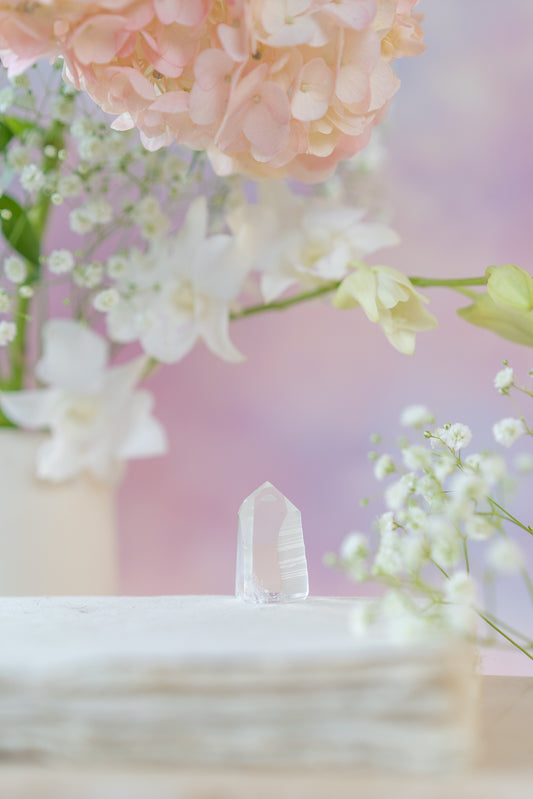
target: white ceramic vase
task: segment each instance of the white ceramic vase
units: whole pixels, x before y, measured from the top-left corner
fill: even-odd
[[[25,431],[0,428],[0,596],[79,595],[113,594],[117,592],[116,530],[115,517],[115,485],[102,483],[85,476],[60,484],[42,481],[36,477],[36,452],[46,436]]]

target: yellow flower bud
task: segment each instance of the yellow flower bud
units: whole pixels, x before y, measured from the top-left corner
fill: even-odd
[[[515,310],[508,306],[499,305],[487,294],[483,293],[476,298],[472,305],[458,310],[458,314],[466,321],[477,326],[491,330],[501,337],[514,342],[528,346],[533,347],[533,314],[525,310]]]
[[[528,272],[517,266],[509,264],[500,266],[491,266],[486,271],[488,293],[493,301],[498,305],[512,310],[529,311],[533,310],[533,278]]]

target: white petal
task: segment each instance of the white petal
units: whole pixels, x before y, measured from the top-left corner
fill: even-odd
[[[135,393],[134,400],[129,409],[128,430],[117,453],[118,457],[122,459],[131,459],[165,454],[168,450],[167,438],[163,427],[151,414],[153,399],[149,392],[144,391]]]
[[[244,360],[244,356],[238,351],[229,338],[229,318],[227,306],[221,303],[217,304],[213,304],[209,317],[202,321],[201,330],[202,336],[210,350],[223,359],[229,361],[236,362]]]
[[[114,367],[106,371],[103,381],[102,391],[102,395],[104,399],[108,404],[117,406],[129,400],[129,396],[141,378],[148,362],[146,356],[141,356],[124,364]]]
[[[207,201],[205,196],[201,195],[194,200],[189,207],[180,232],[189,241],[194,243],[205,239],[207,231]]]
[[[261,293],[265,302],[269,303],[275,300],[289,288],[298,282],[295,276],[278,271],[280,272],[267,272],[262,275],[260,283]]]
[[[44,349],[43,356],[37,365],[35,372],[38,379],[50,385],[70,391],[81,392],[94,390],[98,386],[107,362],[108,354],[108,344],[104,339],[93,331],[74,321],[65,319],[54,319],[43,325],[43,339]]]
[[[192,317],[187,324],[177,325],[174,318],[169,314],[161,314],[157,316],[153,316],[140,338],[140,342],[145,352],[163,363],[175,363],[185,356],[193,347],[198,337],[198,328],[197,323]]]
[[[33,429],[42,429],[48,427],[51,423],[55,409],[61,396],[61,392],[51,389],[35,390],[9,392],[0,392],[0,408],[10,421],[24,428]]]
[[[120,343],[128,343],[136,340],[139,335],[138,313],[133,304],[122,300],[119,304],[108,313],[106,318],[108,334],[111,340]]]
[[[352,244],[361,255],[371,253],[382,248],[396,245],[400,242],[400,238],[396,232],[387,226],[376,223],[363,223],[356,226],[352,233],[351,240]]]

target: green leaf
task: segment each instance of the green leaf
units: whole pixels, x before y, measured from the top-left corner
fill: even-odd
[[[39,267],[40,245],[38,236],[26,213],[16,201],[8,195],[4,194],[0,199],[0,212],[5,211],[10,213],[9,218],[1,218],[1,229],[5,238],[10,245],[14,249],[29,262],[38,268]]]
[[[7,146],[13,137],[14,135],[12,131],[9,126],[4,123],[5,122],[0,121],[0,152],[4,152]]]
[[[8,117],[3,117],[2,121],[5,126],[11,131],[12,135],[20,139],[26,131],[31,130],[39,129],[39,126],[32,121],[21,119],[17,117],[10,116]]]
[[[483,293],[476,297],[472,305],[458,310],[459,316],[471,324],[491,330],[501,337],[526,346],[533,347],[533,313],[522,310],[513,310],[496,304],[488,294]]]

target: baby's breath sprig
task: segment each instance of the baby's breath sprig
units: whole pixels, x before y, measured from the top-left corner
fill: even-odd
[[[526,554],[533,549],[533,529],[505,507],[501,498],[517,486],[518,480],[500,454],[486,451],[468,454],[473,434],[467,425],[456,423],[434,427],[434,416],[422,404],[406,408],[400,421],[416,434],[416,441],[402,435],[399,454],[372,450],[369,456],[376,480],[388,482],[382,493],[386,509],[376,520],[377,546],[373,546],[369,537],[360,532],[352,532],[344,540],[339,555],[329,554],[325,562],[341,569],[357,583],[376,582],[385,588],[383,596],[366,604],[364,610],[358,611],[353,627],[360,633],[376,622],[394,627],[395,636],[429,635],[447,628],[485,642],[484,627],[533,660],[533,642],[530,637],[498,617],[494,603],[494,581],[507,575],[521,579],[533,605],[533,582],[527,566]],[[508,447],[524,435],[533,435],[521,413],[518,419],[504,419],[493,426],[495,442]],[[511,366],[506,361],[493,382],[498,391],[512,400],[511,391],[516,390],[533,398],[533,391],[519,383]],[[517,473],[533,472],[533,459],[522,456],[516,460]],[[514,527],[527,537],[512,536],[509,527]]]

